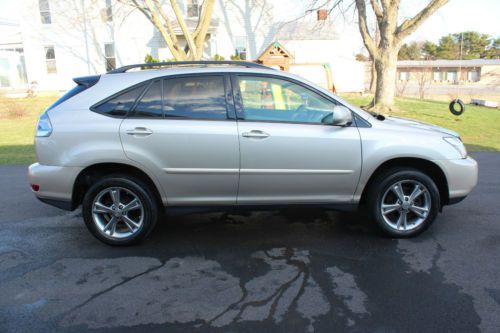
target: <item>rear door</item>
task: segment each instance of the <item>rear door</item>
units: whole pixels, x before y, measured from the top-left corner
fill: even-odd
[[[354,126],[341,127],[331,125],[331,115],[336,102],[315,91],[299,82],[276,76],[242,75],[233,75],[232,80],[235,97],[240,141],[241,161],[238,203],[243,204],[288,203],[350,203],[358,182],[361,169],[361,144],[358,129]]]
[[[238,181],[239,159],[239,144],[232,97],[229,91],[229,78],[221,74],[214,75],[194,75],[159,79],[152,81],[120,127],[120,136],[127,157],[143,165],[157,174],[167,196],[168,205],[234,204],[236,200]]]

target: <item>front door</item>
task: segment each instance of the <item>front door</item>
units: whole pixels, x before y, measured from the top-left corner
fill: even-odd
[[[240,178],[237,203],[243,204],[290,203],[350,203],[359,179],[361,168],[361,146],[359,132],[355,126],[342,127],[331,125],[332,111],[336,102],[298,82],[270,76],[241,75],[233,75],[232,80],[238,116],[238,127],[241,157]]]
[[[168,205],[234,204],[236,200],[239,165],[239,147],[236,123],[229,88],[229,79],[223,75],[186,76],[153,80],[142,95],[132,111],[122,123],[120,129],[120,135],[125,153],[130,158],[157,174],[166,194]]]

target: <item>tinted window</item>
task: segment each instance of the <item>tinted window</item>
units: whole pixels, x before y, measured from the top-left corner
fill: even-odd
[[[227,119],[224,83],[223,76],[207,76],[205,77],[190,77],[170,79],[164,80],[164,113],[166,117],[177,117],[195,119]]]
[[[330,119],[335,105],[333,102],[310,90],[302,86],[286,80],[263,77],[241,76],[238,78],[244,112],[245,120],[275,121],[309,123],[323,123]]]
[[[157,81],[153,82],[146,92],[137,104],[134,110],[134,116],[139,117],[162,117],[161,88],[161,81]]]
[[[127,113],[133,106],[136,100],[141,94],[144,89],[145,85],[141,85],[137,87],[127,91],[105,102],[94,108],[95,111],[106,114],[116,116],[125,116]]]

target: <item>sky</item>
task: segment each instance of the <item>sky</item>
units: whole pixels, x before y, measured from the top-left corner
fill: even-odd
[[[451,0],[425,21],[419,29],[408,38],[408,41],[419,40],[429,40],[437,42],[441,36],[462,31],[468,31],[470,30],[488,34],[496,37],[500,37],[500,0]],[[313,1],[295,0],[268,0],[274,4],[274,11],[276,16],[283,16],[285,20],[290,20],[304,12],[304,4],[309,4]],[[400,5],[400,18],[408,18],[412,17],[423,8],[430,0],[401,0]],[[356,17],[353,12],[345,14],[345,18],[339,15],[333,16],[339,23],[339,29],[347,32],[352,30],[357,32]],[[318,4],[326,1],[318,0]],[[349,0],[344,1],[349,4]]]
[[[432,16],[413,34],[408,39],[408,41],[419,40],[431,40],[437,42],[441,36],[452,33],[470,30],[488,34],[496,37],[500,37],[500,0],[449,0],[451,1],[439,10]],[[305,0],[266,0],[273,5],[275,16],[281,20],[291,20],[303,14],[305,7],[313,2]],[[400,11],[400,16],[404,18],[411,17],[427,4],[430,0],[401,0]],[[18,0],[0,0],[0,18],[4,19],[15,20],[15,15],[20,12],[16,8],[22,3]],[[339,23],[339,29],[340,33],[344,32],[350,36],[357,31],[354,13],[348,13],[345,18],[336,15],[336,19]],[[317,3],[323,3],[323,0],[318,0]],[[347,3],[351,0],[346,0]],[[35,2],[38,0],[31,0]]]

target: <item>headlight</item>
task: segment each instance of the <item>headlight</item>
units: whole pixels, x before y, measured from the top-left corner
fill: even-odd
[[[51,135],[52,131],[52,126],[48,115],[45,111],[40,117],[37,124],[36,133],[36,137],[47,137]]]
[[[462,159],[467,157],[467,152],[465,147],[463,143],[460,139],[461,138],[453,137],[443,137],[443,139],[455,148],[459,153]]]

